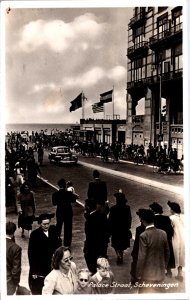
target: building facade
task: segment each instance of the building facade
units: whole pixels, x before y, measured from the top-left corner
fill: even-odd
[[[83,141],[87,141],[103,143],[111,144],[117,141],[121,143],[125,143],[126,137],[126,120],[115,119],[110,120],[104,119],[81,119],[80,122],[80,126],[79,139]]]
[[[175,7],[134,7],[133,14],[128,25],[128,47],[127,51],[128,63],[127,88],[127,120],[126,145],[131,143],[140,145],[143,144],[147,149],[150,142],[153,146],[160,145],[172,146],[178,150],[178,158],[181,158],[183,151],[183,70],[182,57],[183,53],[182,44],[182,27],[183,23],[182,6]]]

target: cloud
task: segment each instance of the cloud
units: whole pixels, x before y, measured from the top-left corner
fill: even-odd
[[[70,23],[66,23],[62,20],[55,20],[47,22],[43,20],[38,20],[30,22],[23,27],[20,38],[19,45],[20,50],[27,52],[32,52],[39,48],[43,46],[48,47],[53,51],[65,51],[70,48],[76,51],[81,50],[86,51],[89,47],[93,47],[100,48],[102,43],[101,42],[102,35],[104,35],[106,24],[97,22],[95,15],[87,13],[83,15],[76,18]]]
[[[81,74],[75,77],[74,76],[65,78],[64,77],[63,82],[65,87],[74,87],[72,86],[86,87],[92,86],[96,84],[101,81],[101,80],[106,78],[112,81],[112,82],[116,81],[123,79],[126,75],[126,69],[122,66],[117,66],[111,69],[107,70],[97,66],[98,67],[93,67],[92,69],[81,75]]]

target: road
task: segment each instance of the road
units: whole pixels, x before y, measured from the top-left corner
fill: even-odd
[[[55,208],[51,203],[51,196],[57,186],[57,181],[62,177],[73,182],[76,191],[80,196],[81,205],[75,203],[73,206],[74,215],[73,220],[73,235],[72,248],[73,256],[78,268],[86,267],[83,255],[83,245],[85,237],[84,232],[84,219],[83,214],[84,210],[83,205],[86,198],[87,190],[89,181],[92,180],[92,172],[94,168],[102,167],[101,178],[107,182],[108,190],[108,197],[110,206],[116,203],[113,195],[120,187],[126,195],[129,204],[131,208],[132,216],[132,233],[134,238],[135,229],[139,222],[136,212],[139,208],[148,208],[149,204],[157,200],[163,207],[164,213],[169,214],[169,209],[167,205],[167,201],[177,201],[181,206],[183,211],[183,194],[177,193],[158,188],[160,184],[169,181],[170,185],[174,181],[173,186],[177,185],[182,189],[183,176],[170,177],[166,175],[162,175],[163,180],[159,180],[160,174],[154,174],[152,170],[146,166],[139,166],[124,164],[104,164],[97,158],[79,158],[80,163],[75,166],[57,166],[49,163],[47,159],[48,152],[45,152],[44,163],[41,168],[42,174],[42,178],[38,180],[35,190],[36,196],[37,215],[45,211],[55,212]],[[116,282],[125,283],[130,283],[130,271],[131,257],[130,253],[133,245],[133,239],[131,242],[131,248],[126,250],[124,256],[124,263],[121,267],[116,264],[116,256],[114,251],[109,244],[108,253],[109,259],[112,270],[115,275]],[[23,250],[21,284],[28,286],[27,278],[28,274],[28,261],[27,256],[28,238],[22,239],[20,236],[20,228],[16,233],[16,240],[18,244],[22,246]],[[121,171],[126,174],[126,167],[128,175],[131,173],[142,179],[140,183],[133,180],[124,178],[118,175],[113,175],[114,171]],[[169,282],[175,283],[177,287],[166,290],[166,292],[184,292],[184,283],[179,283],[173,278]],[[137,293],[137,289],[129,287],[118,287],[115,292],[119,294]],[[157,183],[157,187],[149,185],[143,183],[143,178],[153,178]],[[17,216],[9,211],[7,218],[17,222]],[[37,227],[37,223],[33,223],[33,229]]]
[[[177,201],[183,210],[184,203],[182,193],[175,193],[171,192],[177,186],[182,189],[183,181],[183,175],[170,175],[156,174],[146,166],[138,166],[130,164],[126,164],[122,163],[118,164],[107,164],[103,163],[97,158],[89,158],[79,157],[79,163],[75,166],[57,166],[49,163],[47,160],[48,153],[46,151],[44,164],[41,168],[42,172],[42,177],[46,179],[55,186],[57,186],[57,181],[62,177],[73,182],[76,191],[80,196],[80,200],[83,205],[87,195],[88,184],[92,179],[92,170],[99,167],[104,168],[102,172],[100,170],[101,178],[107,182],[108,192],[108,198],[110,206],[116,203],[113,195],[121,188],[126,195],[129,204],[131,208],[133,221],[132,226],[132,232],[134,232],[138,219],[136,212],[139,208],[148,208],[149,204],[155,201],[159,202],[163,207],[164,213],[169,214],[170,212],[167,203],[169,201]],[[127,174],[137,175],[141,179],[141,183],[118,176],[111,175],[116,171],[126,172],[127,167]],[[147,178],[156,180],[157,188],[143,183]],[[170,191],[160,188],[160,185],[169,182],[171,187]]]

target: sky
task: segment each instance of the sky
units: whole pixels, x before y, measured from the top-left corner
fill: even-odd
[[[70,113],[71,101],[83,91],[86,98],[84,109],[84,118],[104,118],[104,113],[93,114],[91,105],[100,100],[100,94],[114,88],[114,113],[120,115],[120,119],[126,119],[127,48],[128,34],[128,24],[132,14],[132,7],[70,7],[22,8],[10,6],[10,10],[4,14],[5,28],[5,123],[79,123],[82,116],[82,108]],[[113,104],[108,102],[105,106],[105,116],[113,114]]]

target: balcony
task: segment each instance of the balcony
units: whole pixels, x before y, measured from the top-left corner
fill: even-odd
[[[164,31],[157,34],[153,36],[149,39],[149,45],[152,50],[156,50],[159,46],[159,48],[163,47],[166,48],[173,43],[182,41],[182,23],[181,23],[177,25],[169,28]]]
[[[171,125],[170,126],[170,132],[171,138],[183,138],[183,125],[181,124],[173,124]]]
[[[139,24],[144,24],[146,20],[146,13],[144,9],[143,11],[142,11],[138,14],[134,16],[134,17],[130,19],[129,26],[129,27],[133,28],[133,27],[141,25]]]
[[[163,82],[175,80],[179,78],[182,78],[183,76],[183,71],[182,69],[178,69],[178,70],[165,73],[162,73],[161,77],[161,81]],[[149,84],[153,84],[161,82],[160,81],[160,76],[158,75],[154,75],[156,76],[153,76],[146,78],[147,85],[149,82]]]
[[[137,91],[138,88],[143,88],[147,86],[150,86],[155,84],[159,84],[160,82],[160,77],[159,75],[155,75],[153,76],[152,76],[140,79],[137,81],[132,81],[127,83],[127,90],[133,90],[133,89]],[[181,69],[179,69],[177,70],[165,73],[162,73],[161,79],[162,81],[162,83],[169,81],[175,80],[183,77],[183,70]]]
[[[129,59],[131,59],[137,56],[139,56],[143,57],[147,55],[148,53],[148,42],[146,41],[141,41],[140,43],[136,44],[133,46],[128,48],[127,51],[127,55]]]
[[[135,89],[143,86],[144,84],[144,79],[140,79],[140,80],[128,82],[127,85],[127,89]]]
[[[132,118],[132,123],[143,123],[144,121],[144,115],[133,115]]]

